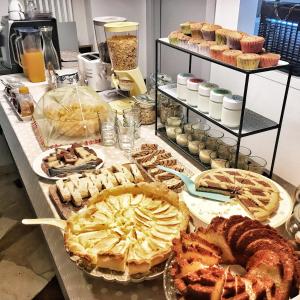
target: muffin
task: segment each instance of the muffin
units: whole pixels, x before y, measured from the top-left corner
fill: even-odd
[[[194,38],[199,38],[203,39],[203,38],[202,34],[201,29],[205,23],[201,22],[197,22],[190,24],[191,32],[191,36]]]
[[[195,23],[197,22],[188,21],[187,22],[181,23],[180,26],[181,31],[183,34],[191,36],[191,24]]]
[[[202,41],[203,43],[203,39],[199,38],[193,38],[192,36],[188,42],[188,49],[192,51],[198,52],[199,50],[198,46]]]
[[[242,54],[237,57],[237,67],[238,67],[245,70],[253,70],[258,68],[260,60],[260,55],[251,53],[245,53],[247,54]]]
[[[215,32],[215,39],[218,45],[226,45],[227,41],[227,35],[232,31],[228,29],[224,29],[220,28],[222,29],[217,29]]]
[[[210,47],[213,45],[216,45],[216,42],[214,41],[204,41],[199,44],[198,45],[198,52],[203,55],[209,56],[210,51]]]
[[[218,60],[221,60],[222,58],[222,54],[225,50],[229,50],[229,47],[226,45],[212,45],[210,48],[210,54],[211,58]]]
[[[237,66],[237,57],[242,54],[242,51],[238,50],[225,50],[222,54],[221,60],[226,63],[232,65]]]
[[[215,32],[217,29],[221,29],[222,27],[218,25],[210,24],[205,24],[201,29],[201,30],[204,40],[211,41],[215,41]]]
[[[234,31],[230,31],[232,32],[227,32],[227,37],[226,35],[227,40],[227,44],[229,47],[230,48],[236,50],[240,50],[241,48],[240,40],[245,36],[243,33]]]
[[[262,68],[270,67],[275,66],[277,65],[279,60],[280,60],[280,55],[275,53],[265,53],[260,55],[260,60],[259,67]]]
[[[243,53],[258,53],[262,51],[265,40],[263,37],[259,36],[244,36],[240,41],[241,45],[241,49]]]
[[[168,36],[169,42],[172,44],[177,44],[179,42],[178,37],[180,36],[181,32],[177,31],[175,31],[171,32]]]
[[[191,37],[184,34],[180,34],[178,38],[179,42],[178,43],[179,46],[184,48],[188,48],[188,42],[191,38]]]

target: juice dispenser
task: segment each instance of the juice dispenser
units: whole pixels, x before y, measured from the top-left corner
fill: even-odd
[[[17,52],[18,62],[25,72],[24,72],[28,78],[32,82],[40,82],[45,81],[45,69],[44,58],[42,49],[41,44],[40,30],[32,28],[22,28],[22,30],[19,30],[19,35],[14,41],[16,46]]]
[[[117,22],[115,23],[109,23],[104,25],[108,49],[113,71],[112,80],[115,87],[129,92],[131,96],[137,96],[146,92],[146,88],[142,74],[138,66],[138,28],[139,24],[135,22]]]

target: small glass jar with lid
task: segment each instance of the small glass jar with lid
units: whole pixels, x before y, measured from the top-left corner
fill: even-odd
[[[198,89],[198,104],[197,106],[200,112],[207,113],[209,112],[209,99],[211,90],[218,87],[219,86],[213,83],[205,82],[202,83],[200,83]]]
[[[189,78],[193,78],[195,77],[193,74],[189,73],[179,73],[177,76],[177,98],[183,101],[186,101],[187,97],[187,81]]]
[[[199,84],[203,82],[203,80],[198,78],[191,78],[187,80],[187,96],[186,100],[189,105],[195,108],[198,108],[198,92]]]
[[[212,90],[211,90],[210,94],[209,109],[209,116],[214,119],[217,120],[221,120],[221,116],[223,103],[223,99],[226,95],[227,96],[231,95],[231,92],[229,90],[221,88],[216,88]]]
[[[183,114],[183,110],[181,105],[173,101],[168,99],[163,99],[165,100],[161,101],[160,112],[160,120],[162,124],[165,124],[167,121],[168,117],[174,116],[175,117],[181,117]]]
[[[155,123],[156,113],[155,106],[155,102],[153,99],[146,95],[142,95],[144,96],[140,96],[136,97],[137,101],[137,105],[139,106],[140,110],[140,121],[141,125],[149,125]]]
[[[238,95],[228,95],[223,98],[223,104],[221,116],[221,120],[222,124],[231,128],[234,128],[239,127],[240,123],[242,107],[243,103],[243,97]]]

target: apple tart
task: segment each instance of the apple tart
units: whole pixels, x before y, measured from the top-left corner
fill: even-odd
[[[99,194],[91,198],[88,205],[68,219],[65,234],[65,245],[73,260],[88,270],[99,268],[105,268],[126,273],[130,275],[140,273],[146,273],[154,266],[166,260],[172,251],[172,240],[179,237],[181,231],[185,231],[188,225],[189,218],[188,211],[184,203],[180,201],[178,195],[160,183],[140,183],[120,186],[104,190]]]

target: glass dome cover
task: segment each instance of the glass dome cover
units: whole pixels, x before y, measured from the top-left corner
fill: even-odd
[[[86,142],[101,138],[100,137],[100,126],[99,117],[104,119],[111,113],[111,109],[109,105],[101,99],[101,98],[92,88],[85,86],[66,86],[46,92],[38,102],[33,116],[37,126],[46,146],[49,147],[59,144],[68,144],[76,142]]]

